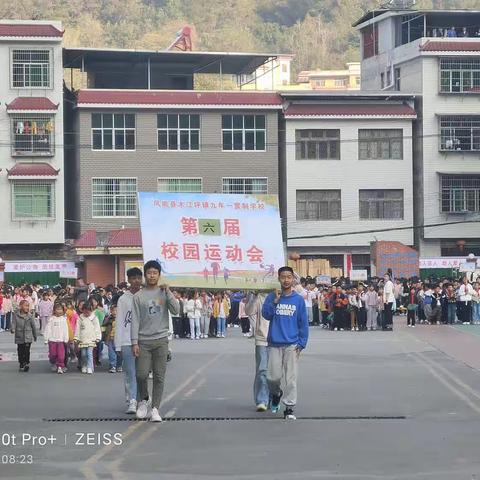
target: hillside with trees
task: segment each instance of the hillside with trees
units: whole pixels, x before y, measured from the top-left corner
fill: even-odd
[[[194,28],[194,50],[233,51],[291,53],[295,54],[294,70],[342,67],[346,61],[359,61],[359,40],[357,32],[351,26],[365,11],[382,5],[376,0],[23,0],[19,2],[0,0],[0,14],[1,18],[26,19],[53,19],[62,21],[65,29],[65,42],[67,46],[134,48],[160,50],[165,49],[175,37],[175,33],[187,23]],[[417,8],[480,8],[480,0],[418,0]]]

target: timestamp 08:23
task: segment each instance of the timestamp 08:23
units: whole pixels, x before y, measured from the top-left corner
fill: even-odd
[[[34,459],[33,455],[25,454],[13,455],[15,454],[4,454],[0,456],[0,463],[4,465],[7,464],[13,465],[17,464],[19,465],[23,464],[26,465],[33,464]]]

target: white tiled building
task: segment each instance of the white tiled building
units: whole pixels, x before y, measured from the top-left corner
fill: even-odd
[[[2,70],[0,81],[0,248],[3,252],[10,246],[20,252],[23,245],[41,244],[46,247],[64,244],[63,123],[63,104],[62,27],[60,22],[44,21],[9,21],[0,21],[0,63]]]
[[[288,225],[288,250],[297,252],[304,256],[328,258],[333,266],[343,268],[349,255],[354,267],[369,268],[370,243],[376,239],[400,241],[407,245],[413,245],[413,230],[380,231],[384,229],[408,227],[413,222],[412,187],[412,121],[416,118],[412,97],[377,94],[296,94],[292,92],[282,94],[286,103],[285,111],[286,151],[286,206]],[[378,232],[359,234],[345,234],[349,232],[363,232],[369,230]]]
[[[417,230],[416,242],[422,257],[437,257],[441,255],[480,254],[480,153],[480,112],[479,108],[480,80],[480,11],[452,10],[408,10],[402,11],[378,10],[367,14],[356,23],[362,39],[362,89],[367,90],[379,90],[414,93],[418,95],[416,110],[419,118],[414,149],[414,182],[415,224],[422,225],[453,223]]]

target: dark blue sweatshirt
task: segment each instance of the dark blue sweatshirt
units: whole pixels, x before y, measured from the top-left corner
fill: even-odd
[[[304,299],[297,292],[293,292],[288,296],[281,296],[278,304],[274,305],[275,294],[271,293],[266,298],[262,310],[262,314],[265,319],[270,321],[268,337],[268,346],[279,347],[293,345],[297,345],[302,349],[306,348],[309,332],[307,311]]]

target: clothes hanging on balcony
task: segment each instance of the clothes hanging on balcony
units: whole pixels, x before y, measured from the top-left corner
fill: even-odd
[[[32,135],[36,135],[38,134],[37,123],[38,122],[33,121],[32,124]]]
[[[18,134],[23,134],[24,132],[24,123],[20,121],[18,121],[17,123],[16,121],[16,126],[15,133]]]

